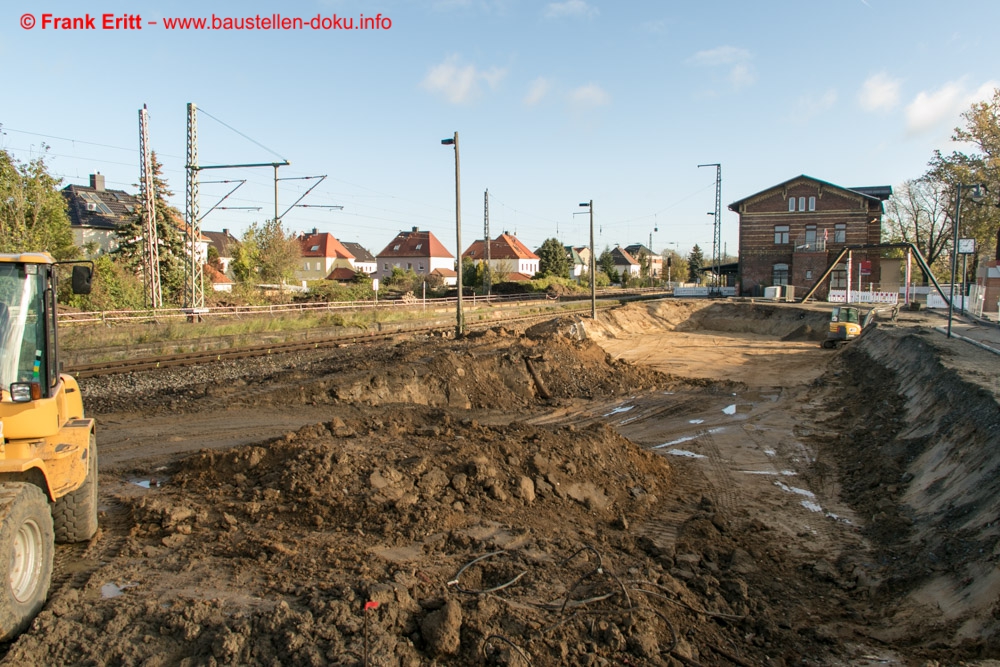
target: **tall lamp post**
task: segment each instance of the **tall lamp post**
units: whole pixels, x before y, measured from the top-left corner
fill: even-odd
[[[952,323],[954,307],[955,285],[957,267],[958,245],[958,238],[961,210],[961,197],[963,188],[971,189],[971,199],[976,203],[982,202],[985,197],[985,186],[981,184],[964,185],[960,182],[957,187],[955,214],[953,221],[953,233],[952,246],[951,279],[948,316],[947,337],[952,337]],[[963,305],[965,299],[963,293]]]
[[[457,264],[457,289],[458,287],[456,318],[457,318],[456,333],[457,338],[464,335],[463,294],[462,244],[461,235],[460,175],[459,136],[456,130],[453,137],[441,140],[441,145],[453,145],[455,157],[455,191],[456,205],[455,210],[456,220]]]
[[[593,199],[588,202],[578,204],[581,207],[586,207],[589,209],[590,235],[590,276],[591,298],[591,317],[596,320],[596,260],[594,244],[594,220]]]

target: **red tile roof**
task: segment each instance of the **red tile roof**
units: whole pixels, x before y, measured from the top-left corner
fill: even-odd
[[[215,268],[208,264],[203,264],[203,270],[204,274],[212,284],[234,284],[234,282]]]
[[[429,258],[433,257],[444,258],[450,258],[454,257],[436,237],[430,231],[421,231],[417,228],[413,228],[412,231],[399,233],[376,257],[381,258],[404,257],[418,257]]]
[[[354,255],[349,252],[331,233],[313,233],[311,234],[304,234],[298,238],[302,257],[315,257],[334,258],[353,259]]]
[[[539,257],[529,249],[519,240],[519,239],[505,232],[490,242],[490,260],[519,259],[539,259]],[[486,248],[484,240],[477,240],[463,253],[463,257],[469,257],[475,260],[486,259]]]
[[[326,278],[326,280],[343,281],[353,281],[356,276],[356,272],[351,269],[341,267],[339,268],[335,268]]]

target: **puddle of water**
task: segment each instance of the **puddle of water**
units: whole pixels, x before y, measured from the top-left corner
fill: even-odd
[[[706,456],[685,450],[675,449],[671,449],[666,452],[667,454],[684,457],[698,459],[702,459],[707,458]]]
[[[704,423],[705,419],[692,419],[688,421],[691,424],[700,424]]]
[[[623,406],[614,409],[610,412],[602,416],[607,417],[632,410],[636,406]]]
[[[731,404],[722,410],[724,414],[731,415],[736,415],[737,406],[735,404]]]
[[[766,456],[772,457],[776,455],[776,451],[772,449],[765,449],[764,452]]]
[[[794,487],[790,487],[781,482],[776,481],[775,485],[782,489],[782,490],[804,496],[810,498],[815,498],[815,494],[813,492],[803,489]]]
[[[639,419],[640,418],[639,416],[635,416],[624,420],[620,422],[619,421],[619,425],[625,425],[635,421]]]
[[[659,449],[668,447],[690,441],[695,440],[699,435],[693,435],[684,437],[659,445],[652,447],[652,449]]]
[[[788,470],[783,470],[779,473],[783,476],[796,476],[797,472],[796,471]]]
[[[745,470],[741,473],[752,475],[769,476],[776,476],[778,473],[771,471],[761,471]]]
[[[811,511],[819,513],[823,511],[822,506],[807,500],[801,502],[802,506]]]
[[[125,589],[135,586],[135,583],[129,583],[119,586],[114,583],[108,583],[101,586],[101,597],[104,599],[109,599],[118,597],[123,595]]]

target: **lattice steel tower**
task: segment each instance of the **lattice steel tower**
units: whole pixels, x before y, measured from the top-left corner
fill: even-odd
[[[713,231],[712,267],[713,273],[711,294],[721,294],[721,253],[722,249],[721,244],[721,163],[699,164],[698,167],[716,167],[716,184],[714,218]]]
[[[162,296],[159,260],[159,243],[156,220],[155,197],[155,188],[152,167],[151,150],[149,144],[148,113],[146,104],[139,111],[140,141],[140,198],[142,202],[143,221],[142,248],[142,268],[144,281],[146,306],[154,309],[162,306]]]
[[[197,244],[201,238],[199,210],[199,173],[197,143],[197,109],[195,103],[187,103],[187,141],[185,219],[185,230],[188,242],[187,247],[189,255],[185,275],[184,306],[191,308],[204,308],[204,278],[197,256]]]

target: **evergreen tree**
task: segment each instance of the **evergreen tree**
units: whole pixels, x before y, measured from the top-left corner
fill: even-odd
[[[565,247],[555,238],[549,238],[543,242],[537,253],[539,260],[539,268],[538,277],[551,276],[566,278],[570,278],[570,268],[569,261]]]
[[[153,150],[151,154],[151,167],[155,194],[154,199],[161,289],[164,303],[179,303],[183,297],[186,264],[189,260],[184,237],[184,217],[179,211],[166,200],[174,195],[162,173],[162,166]],[[145,230],[143,203],[141,202],[131,220],[117,229],[118,247],[113,254],[118,262],[141,276],[144,247],[143,237]]]
[[[617,283],[620,279],[619,273],[615,267],[614,258],[609,248],[606,246],[604,250],[598,258],[597,265],[600,271],[607,275],[611,283]]]
[[[691,282],[699,283],[701,278],[702,268],[704,264],[704,257],[700,246],[696,244],[692,250],[688,257],[688,280]]]
[[[0,150],[0,252],[47,251],[59,260],[77,256],[78,250],[74,245],[65,200],[57,188],[62,181],[50,175],[42,156],[25,163],[16,160],[4,150]]]

